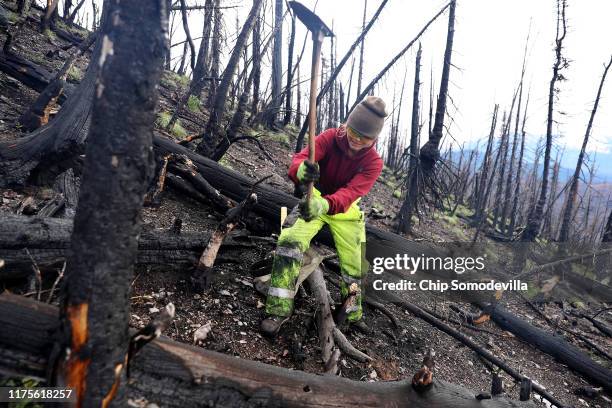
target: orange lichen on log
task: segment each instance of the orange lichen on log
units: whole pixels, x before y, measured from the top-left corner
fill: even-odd
[[[80,359],[79,353],[87,342],[88,330],[88,303],[83,303],[76,305],[71,305],[67,307],[67,314],[71,327],[71,352],[66,367],[66,378],[68,386],[74,389],[77,397],[76,407],[82,406],[82,401],[84,396],[86,380],[87,368],[91,359]]]

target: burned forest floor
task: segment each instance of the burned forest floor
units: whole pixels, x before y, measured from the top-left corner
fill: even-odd
[[[275,248],[275,236],[257,236],[242,225],[235,230],[222,246],[214,266],[215,280],[209,291],[197,291],[189,280],[194,269],[163,265],[136,268],[132,285],[130,326],[142,328],[170,301],[176,306],[176,317],[165,335],[175,340],[238,357],[307,372],[321,373],[323,369],[315,320],[316,303],[307,290],[296,300],[296,311],[275,342],[265,339],[259,334],[259,323],[264,316],[264,298],[254,287],[251,266],[271,255]],[[361,363],[343,355],[340,359],[339,370],[341,376],[360,381],[385,381],[411,378],[420,367],[425,354],[432,348],[436,353],[435,377],[466,386],[477,393],[490,391],[492,374],[489,366],[469,348],[397,306],[388,303],[387,307],[400,324],[396,328],[390,319],[379,311],[365,305],[365,320],[370,333],[351,328],[343,328],[352,345],[374,358],[373,362]],[[592,397],[581,395],[580,388],[596,386],[547,355],[488,321],[474,328],[448,323],[546,389],[570,407],[612,407],[609,397],[600,395]],[[245,140],[233,144],[220,163],[254,180],[271,175],[266,184],[292,195],[293,186],[286,175],[298,129],[290,126],[282,130],[274,131],[260,127],[241,129],[242,134],[257,138],[265,149],[265,153],[253,142]],[[562,336],[561,327],[572,328],[612,355],[612,339],[606,337],[587,320],[576,317],[569,310],[591,315],[606,306],[578,298],[573,302],[544,304],[541,310],[560,327],[552,327],[517,295],[505,292],[501,302],[515,315],[553,335]],[[168,187],[164,192],[159,206],[143,208],[143,229],[168,231],[180,218],[183,231],[197,232],[212,231],[223,216],[211,207],[196,201]],[[173,129],[168,133],[164,127],[188,83],[188,78],[166,71],[160,84],[160,98],[156,127],[159,132],[177,140],[202,131],[207,119],[205,100],[190,100]],[[475,231],[466,220],[472,211],[460,205],[455,215],[448,210],[433,210],[423,213],[408,239],[434,246],[444,242],[470,241]],[[53,32],[42,35],[33,24],[27,24],[13,42],[12,52],[54,73],[69,54],[61,49],[70,43]],[[14,140],[25,135],[15,126],[18,118],[35,100],[37,93],[9,75],[0,71],[0,141]],[[399,212],[401,181],[385,170],[370,193],[360,203],[369,224],[394,232],[394,216]],[[0,189],[0,213],[17,213],[34,216],[51,197],[49,186],[32,184],[18,189]],[[2,282],[0,289],[30,297],[46,299],[59,271],[44,270],[42,288],[32,288],[29,280]],[[456,320],[462,318],[449,308],[449,299],[426,292],[406,292],[401,294],[408,301]],[[85,71],[90,53],[79,58],[67,81],[76,86]],[[612,368],[611,361],[596,354],[572,336],[564,337],[604,367]],[[519,385],[501,371],[507,395],[518,400]],[[500,265],[504,263],[503,245],[482,237],[482,241],[500,250],[496,253]],[[196,331],[208,324],[210,331],[204,340],[193,337]],[[339,290],[328,280],[327,285],[335,302],[340,302]],[[612,312],[606,311],[598,317],[612,324]],[[537,406],[548,406],[534,393]],[[51,302],[58,304],[57,291],[51,295]],[[333,254],[333,248],[321,247],[322,252]],[[330,269],[325,268],[326,276],[336,277]],[[144,406],[142,401],[132,400],[134,406]]]

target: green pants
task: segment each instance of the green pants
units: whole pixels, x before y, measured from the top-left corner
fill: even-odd
[[[266,312],[273,315],[284,316],[290,316],[293,310],[296,281],[299,275],[303,254],[308,248],[312,239],[326,223],[329,227],[334,240],[340,263],[342,275],[341,286],[341,293],[344,299],[348,294],[348,288],[354,282],[361,288],[361,280],[366,276],[368,269],[368,264],[365,258],[365,245],[365,223],[364,216],[355,202],[345,213],[330,215],[323,215],[308,222],[299,217],[292,227],[283,229],[279,238],[273,264],[269,290],[266,305]],[[349,310],[348,321],[356,321],[362,318],[361,296],[357,296],[356,306]],[[314,194],[321,194],[315,190]]]

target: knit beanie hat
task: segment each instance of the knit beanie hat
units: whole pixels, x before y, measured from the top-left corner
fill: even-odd
[[[387,115],[385,102],[381,98],[374,96],[368,96],[358,104],[350,114],[347,120],[346,125],[362,135],[372,139],[377,138],[383,127],[384,123],[384,119]]]

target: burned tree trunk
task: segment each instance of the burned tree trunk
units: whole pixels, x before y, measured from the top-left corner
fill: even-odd
[[[364,47],[365,37],[362,37],[360,44],[360,52],[358,69],[357,80],[357,95],[361,94],[363,71],[364,51]],[[367,10],[367,0],[364,0],[363,16],[362,23],[362,32],[365,31],[365,26]]]
[[[121,16],[120,20],[113,19],[113,24],[107,24],[103,33],[102,47],[99,61],[100,75],[97,81],[90,136],[87,146],[83,178],[72,238],[72,253],[66,263],[67,284],[61,310],[61,350],[67,353],[58,367],[56,382],[74,388],[78,406],[105,405],[114,400],[121,404],[126,395],[119,390],[124,371],[128,340],[129,300],[128,294],[136,255],[140,211],[152,171],[152,135],[157,97],[156,85],[159,81],[166,44],[165,37],[168,17],[165,0],[123,2],[119,0],[111,0],[107,3],[109,15]]]
[[[285,109],[283,122],[283,126],[287,126],[291,122],[292,100],[292,84],[293,78],[292,74],[294,46],[295,40],[296,19],[295,15],[292,15],[291,29],[291,33],[289,42],[288,57],[288,64],[286,88],[285,93],[286,97],[285,102]]]
[[[544,208],[547,197],[549,180],[549,170],[553,136],[552,134],[554,103],[556,92],[555,86],[557,81],[563,78],[560,74],[560,70],[567,67],[568,61],[562,55],[563,42],[567,33],[565,12],[566,8],[566,0],[557,0],[557,23],[556,27],[555,52],[556,57],[553,67],[553,74],[549,86],[546,140],[542,177],[542,183],[537,203],[530,211],[526,227],[521,236],[521,241],[532,241],[539,235]]]
[[[612,211],[609,216],[606,224],[604,228],[604,232],[602,238],[602,242],[605,243],[612,242]]]
[[[475,208],[474,217],[477,221],[481,220],[484,214],[487,203],[485,197],[485,192],[489,175],[489,169],[491,164],[493,145],[493,140],[495,132],[497,120],[497,116],[499,108],[499,104],[496,104],[493,112],[490,131],[480,173],[480,182],[478,185],[478,193],[475,198]]]
[[[32,0],[17,0],[17,11],[22,17],[26,17],[29,13],[30,8]]]
[[[211,42],[211,61],[210,72],[211,80],[207,100],[207,107],[212,107],[216,92],[218,83],[220,64],[221,44],[221,40],[223,19],[222,12],[220,8],[220,0],[214,0],[214,8],[213,21],[214,25]]]
[[[446,46],[444,57],[443,67],[439,93],[436,109],[435,118],[433,128],[428,140],[420,150],[420,159],[423,170],[426,175],[431,173],[440,156],[439,145],[443,135],[444,120],[446,113],[446,106],[450,73],[452,50],[454,34],[456,0],[450,0],[450,6],[448,28]]]
[[[526,102],[521,131],[521,144],[518,158],[515,187],[514,191],[512,208],[509,215],[510,219],[506,233],[509,237],[513,236],[517,218],[519,198],[521,186],[522,166],[525,147],[525,127],[530,94],[528,94]]]
[[[213,8],[213,4],[212,0],[206,0],[202,36],[195,66],[192,77],[192,94],[200,98],[201,96],[204,85],[204,77],[208,75],[207,63],[209,52],[210,39],[212,24]]]
[[[511,223],[505,223],[508,217],[509,205],[511,198],[512,191],[511,186],[514,169],[515,158],[518,141],[518,135],[521,110],[521,106],[523,94],[523,86],[526,62],[527,50],[529,35],[525,45],[521,75],[519,83],[519,97],[515,120],[514,137],[513,136],[512,151],[510,157],[509,169],[506,184],[505,197],[501,213],[501,217],[503,221],[502,228],[502,232],[507,232]],[[520,183],[520,176],[517,180],[517,184]]]
[[[283,12],[283,0],[275,0],[274,15],[274,42],[272,54],[271,95],[271,102],[266,115],[266,123],[269,128],[274,128],[282,101],[281,93],[282,83],[282,34]]]
[[[250,113],[252,118],[258,113],[259,99],[259,93],[261,74],[261,24],[261,16],[258,14],[253,30],[253,42],[252,54],[253,68],[253,78],[252,85],[253,89]],[[298,82],[299,80],[299,73],[298,75]]]
[[[415,67],[415,73],[412,108],[411,134],[409,156],[409,162],[406,193],[399,215],[398,231],[402,233],[407,233],[411,231],[412,221],[412,217],[416,210],[416,206],[419,188],[418,181],[418,160],[419,138],[419,109],[420,103],[419,99],[420,83],[420,64],[422,51],[420,43],[419,48],[417,53]]]
[[[577,195],[579,178],[586,150],[594,119],[599,103],[605,79],[609,69],[612,64],[612,56],[605,68],[600,83],[592,111],[590,116],[580,153],[579,154],[575,171],[570,182],[570,186],[564,211],[559,236],[559,241],[564,242],[568,241],[570,233],[570,223],[572,218],[573,210]]]
[[[225,104],[231,81],[236,69],[241,53],[252,30],[254,22],[258,14],[263,0],[254,0],[253,5],[247,18],[237,39],[233,50],[224,72],[223,77],[215,93],[214,100],[210,113],[210,117],[203,135],[203,139],[197,147],[198,152],[208,157],[212,157],[219,143],[224,137],[221,123],[225,109]]]
[[[47,0],[47,6],[44,13],[41,18],[41,24],[40,28],[41,32],[45,32],[45,31],[50,29],[52,22],[57,16],[57,7],[60,0]]]
[[[180,0],[181,10],[181,14],[183,25],[184,30],[186,37],[187,43],[189,46],[191,52],[190,57],[190,65],[192,72],[195,68],[195,61],[196,57],[195,48],[191,35],[189,28],[188,21],[186,1],[184,0]]]

